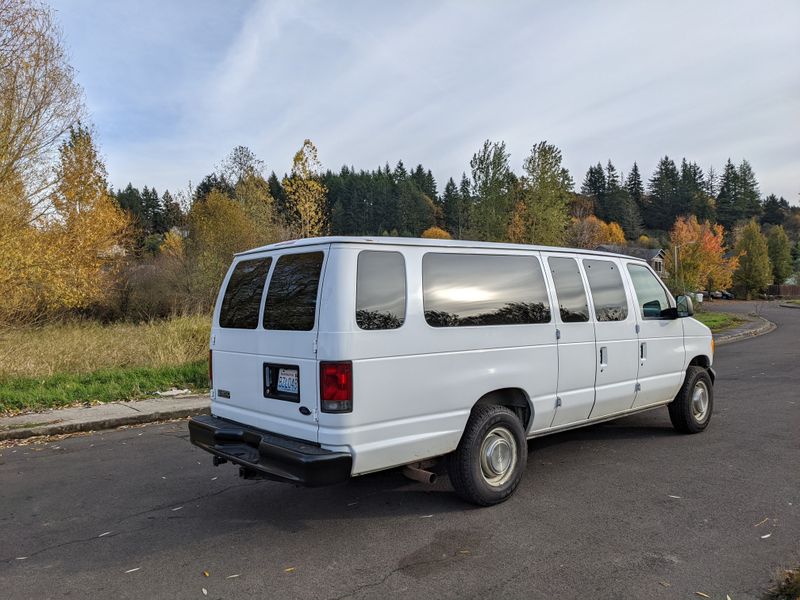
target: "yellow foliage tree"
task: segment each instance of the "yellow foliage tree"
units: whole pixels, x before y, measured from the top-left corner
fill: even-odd
[[[327,226],[325,211],[325,202],[327,191],[319,178],[320,165],[317,155],[317,149],[311,141],[306,139],[301,148],[294,156],[292,171],[290,177],[285,177],[282,183],[289,207],[297,216],[297,228],[300,238],[320,236],[325,233]]]
[[[450,235],[447,231],[435,226],[433,226],[422,232],[421,237],[429,239],[451,239]]]
[[[593,249],[600,245],[625,245],[626,243],[624,232],[619,224],[614,222],[607,223],[593,215],[581,219],[574,218],[569,228],[568,235],[570,244],[575,247]]]

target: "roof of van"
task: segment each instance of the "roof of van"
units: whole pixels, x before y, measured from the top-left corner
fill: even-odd
[[[638,258],[616,253],[575,248],[528,245],[499,242],[488,242],[464,240],[449,240],[420,238],[376,236],[372,237],[360,236],[328,236],[284,241],[256,248],[235,254],[238,256],[293,247],[299,247],[326,244],[358,244],[400,246],[442,247],[449,248],[468,248],[545,251],[556,252],[566,252],[590,255],[622,257],[627,259]]]

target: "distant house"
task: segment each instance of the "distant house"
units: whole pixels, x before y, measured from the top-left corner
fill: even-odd
[[[662,247],[653,249],[634,246],[608,245],[599,245],[596,250],[626,255],[646,260],[657,274],[662,278],[664,275],[664,263],[665,251]]]

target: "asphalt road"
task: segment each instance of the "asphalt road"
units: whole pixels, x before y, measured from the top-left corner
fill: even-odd
[[[212,468],[210,456],[189,445],[185,423],[170,423],[69,438],[61,441],[0,449],[0,598],[486,598],[697,598],[695,591],[732,600],[759,597],[778,568],[800,560],[800,310],[763,306],[764,315],[780,325],[774,333],[718,349],[716,407],[710,429],[690,437],[673,433],[665,409],[531,442],[527,475],[514,497],[498,507],[476,510],[451,495],[446,477],[432,487],[408,481],[396,471],[363,477],[342,486],[311,490],[275,483],[241,481],[230,465]]]

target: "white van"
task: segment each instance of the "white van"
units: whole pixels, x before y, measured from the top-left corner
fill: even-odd
[[[215,464],[233,462],[245,478],[264,478],[308,485],[334,484],[354,476],[399,466],[416,478],[431,477],[432,458],[446,457],[449,476],[458,495],[482,506],[501,502],[512,494],[526,469],[526,440],[667,405],[672,423],[680,431],[693,434],[707,428],[713,408],[713,341],[709,329],[692,318],[692,300],[682,295],[675,300],[646,262],[627,256],[581,250],[494,243],[396,238],[327,237],[278,243],[236,255],[222,286],[214,313],[210,344],[211,416],[194,417],[189,424],[191,442],[213,454]]]

